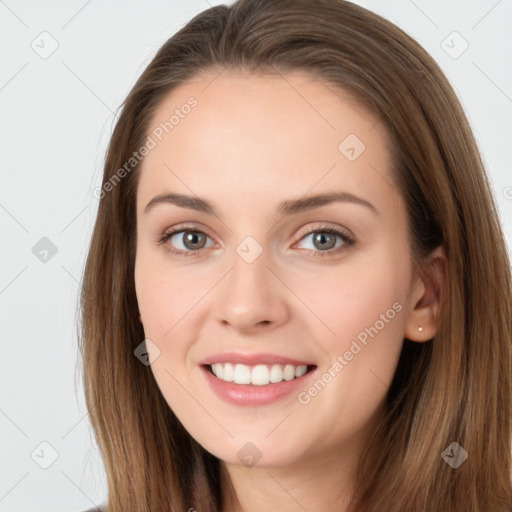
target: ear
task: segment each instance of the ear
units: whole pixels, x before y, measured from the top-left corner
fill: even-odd
[[[447,258],[443,247],[439,246],[430,254],[422,265],[421,276],[416,273],[410,288],[404,336],[408,339],[415,342],[424,342],[433,338],[438,329],[443,296],[445,295],[447,284]]]

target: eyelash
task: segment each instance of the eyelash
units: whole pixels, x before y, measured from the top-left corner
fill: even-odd
[[[329,226],[321,226],[304,234],[298,241],[314,233],[329,233],[340,237],[344,243],[342,246],[326,251],[313,250],[313,256],[322,258],[327,257],[334,256],[352,246],[356,244],[355,239],[350,236],[345,232]],[[175,228],[171,231],[165,233],[157,239],[157,245],[164,245],[172,236],[178,233],[189,232],[200,233],[209,236],[201,230],[196,229],[192,226],[180,225]],[[202,249],[195,251],[183,251],[166,245],[165,250],[172,254],[189,257],[198,256]]]

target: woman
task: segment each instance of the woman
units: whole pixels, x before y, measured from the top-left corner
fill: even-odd
[[[399,28],[373,13],[343,0],[238,1],[230,7],[216,6],[198,15],[164,44],[127,96],[108,149],[97,217],[83,279],[81,346],[87,404],[107,473],[109,494],[104,511],[194,511],[313,510],[418,512],[511,510],[511,275],[505,244],[484,168],[465,115],[450,85],[432,58]]]

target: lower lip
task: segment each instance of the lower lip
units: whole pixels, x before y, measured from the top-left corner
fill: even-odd
[[[270,384],[263,386],[238,384],[224,381],[218,378],[206,367],[202,366],[201,369],[205,377],[208,384],[217,396],[228,403],[240,406],[257,406],[271,404],[300,389],[304,389],[306,380],[315,372],[316,368],[314,368],[302,376],[289,381],[283,380],[282,382]]]

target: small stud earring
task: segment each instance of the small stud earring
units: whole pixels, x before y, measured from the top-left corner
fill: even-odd
[[[419,332],[422,332],[423,330],[423,326],[419,326],[418,329]]]

